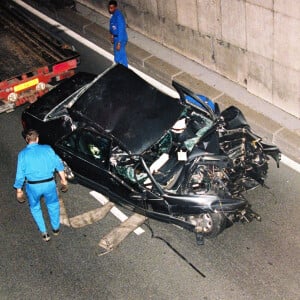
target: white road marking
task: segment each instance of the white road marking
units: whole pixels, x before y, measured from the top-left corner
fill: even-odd
[[[296,162],[284,155],[281,155],[281,162],[289,167],[295,171],[299,173],[300,173],[300,164]]]
[[[109,211],[122,222],[123,222],[129,218],[121,211],[116,207],[115,206]],[[92,196],[103,205],[107,203],[110,200],[103,195],[95,191],[90,191],[90,195]],[[141,227],[139,227],[133,231],[137,235],[139,235],[145,232]]]
[[[86,39],[81,36],[63,25],[47,16],[29,5],[20,0],[13,0],[13,1],[41,19],[45,21],[51,25],[54,26],[59,30],[67,34],[73,38],[79,41],[83,44],[92,49],[103,56],[109,60],[113,61],[113,55],[110,53],[99,47],[93,43]]]

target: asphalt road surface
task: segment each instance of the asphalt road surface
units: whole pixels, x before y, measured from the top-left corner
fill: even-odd
[[[133,233],[123,241],[117,249],[103,256],[98,244],[99,240],[120,222],[110,214],[103,220],[83,228],[77,229],[62,226],[61,234],[47,243],[43,241],[31,217],[27,204],[18,204],[12,187],[14,180],[17,154],[25,145],[21,133],[22,128],[20,118],[23,108],[19,108],[12,113],[0,115],[0,236],[0,299],[273,299],[300,299],[300,258],[299,183],[300,175],[283,165],[277,170],[275,163],[271,161],[268,182],[269,189],[260,187],[246,195],[253,207],[263,217],[261,222],[255,221],[249,224],[236,224],[214,239],[206,241],[204,246],[197,246],[194,234],[174,226],[151,220],[142,226],[146,233],[138,236]],[[89,190],[79,185],[70,185],[69,193],[62,195],[69,216],[74,216],[101,206],[98,202],[89,195]],[[81,69],[92,72],[100,72],[111,63],[75,41],[71,41],[82,55]]]

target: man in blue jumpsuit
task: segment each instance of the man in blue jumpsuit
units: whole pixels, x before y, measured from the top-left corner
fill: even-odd
[[[48,145],[42,145],[38,144],[39,138],[38,132],[34,130],[30,130],[26,133],[25,138],[27,145],[18,155],[16,177],[14,187],[17,193],[17,198],[19,202],[24,202],[24,194],[22,188],[25,181],[26,192],[29,203],[31,213],[42,235],[43,241],[49,241],[50,237],[47,231],[41,208],[40,200],[43,195],[48,211],[53,234],[58,236],[60,224],[60,206],[53,172],[58,171],[61,180],[61,184],[67,191],[67,182],[65,177],[64,168],[62,161],[55,153],[53,149]]]
[[[128,39],[127,33],[126,30],[126,23],[123,15],[119,9],[118,10],[117,1],[109,1],[108,8],[109,12],[111,15],[110,22],[110,26],[111,40],[113,44],[114,50],[114,58],[115,62],[123,65],[127,67],[128,67],[128,64],[126,50],[126,46]]]

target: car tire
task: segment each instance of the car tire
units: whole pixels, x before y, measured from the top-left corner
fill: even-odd
[[[195,231],[202,234],[204,238],[213,238],[220,234],[226,227],[226,218],[224,214],[223,213],[207,212],[199,215],[195,215],[191,216],[188,217],[188,221],[195,225]]]

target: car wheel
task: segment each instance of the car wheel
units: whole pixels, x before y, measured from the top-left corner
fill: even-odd
[[[206,238],[214,238],[224,230],[226,226],[226,218],[223,213],[216,213],[209,212],[205,213],[201,213],[203,214],[189,216],[187,219],[191,223],[195,226],[195,232],[200,233]]]

